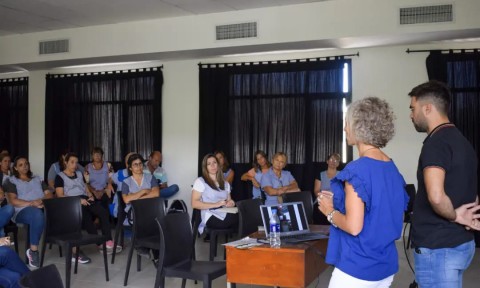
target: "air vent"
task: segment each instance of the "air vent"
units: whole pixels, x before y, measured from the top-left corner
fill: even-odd
[[[40,55],[49,54],[62,53],[69,52],[69,41],[68,39],[63,39],[65,40],[44,41],[39,42],[39,53]]]
[[[449,22],[453,22],[453,5],[449,4],[447,5],[443,5],[427,6],[404,8],[400,8],[400,25],[413,24],[428,23]]]
[[[216,40],[222,40],[237,39],[250,38],[257,37],[257,22],[250,22],[248,23],[242,23],[216,26]]]

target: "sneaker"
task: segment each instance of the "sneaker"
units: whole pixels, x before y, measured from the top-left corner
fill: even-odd
[[[143,247],[138,247],[137,249],[136,247],[137,253],[137,254],[148,259],[151,259],[150,249]]]
[[[91,259],[84,254],[80,251],[78,259],[78,263],[82,264],[86,264],[91,262]],[[76,259],[75,260],[75,255],[73,255],[72,258],[72,262],[74,263]]]
[[[112,240],[108,240],[106,243],[106,246],[107,250],[113,250],[114,246],[114,242]],[[122,250],[122,246],[118,245],[116,247],[116,253],[120,253],[123,249]]]
[[[30,249],[29,248],[26,252],[26,253],[28,260],[28,265],[33,268],[39,268],[40,266],[39,256],[39,252],[37,251],[33,251]]]

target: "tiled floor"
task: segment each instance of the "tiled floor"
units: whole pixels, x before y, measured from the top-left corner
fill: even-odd
[[[88,246],[82,249],[88,256],[92,258],[92,263],[84,265],[79,265],[78,274],[72,274],[71,283],[71,288],[81,288],[100,287],[104,288],[123,287],[123,281],[125,273],[127,256],[127,251],[118,254],[114,265],[109,265],[110,281],[106,283],[104,273],[103,262],[103,258],[95,246]],[[142,257],[142,271],[136,272],[136,256],[132,262],[129,279],[127,287],[153,287],[155,279],[156,272],[152,263]],[[413,279],[413,275],[407,264],[403,248],[403,242],[398,241],[397,246],[399,250],[400,260],[400,270],[395,276],[392,287],[408,288]],[[470,267],[466,272],[464,278],[464,288],[475,288],[479,287],[480,279],[480,249],[477,248],[476,254]],[[45,264],[55,263],[60,272],[63,280],[65,275],[65,265],[64,258],[59,258],[58,249],[55,245],[51,250],[47,250]],[[333,268],[329,268],[314,282],[308,287],[326,288]],[[208,259],[209,244],[199,240],[197,242],[197,255],[199,259]],[[166,287],[181,287],[181,279],[166,278]],[[226,287],[226,277],[223,276],[213,282],[213,287]],[[200,282],[195,285],[193,281],[187,280],[187,287],[202,287]],[[223,253],[220,248],[218,260],[223,259]],[[237,285],[237,287],[259,287],[251,285]],[[23,248],[24,244],[20,241],[20,247]]]

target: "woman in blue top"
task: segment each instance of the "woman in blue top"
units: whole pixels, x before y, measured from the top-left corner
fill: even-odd
[[[330,181],[337,175],[339,171],[337,169],[340,163],[341,157],[339,153],[334,153],[329,155],[327,161],[326,161],[328,166],[327,170],[323,171],[319,174],[315,180],[314,185],[314,193],[317,198],[321,191],[331,191]]]
[[[230,168],[230,164],[223,151],[216,151],[214,154],[217,159],[219,167],[223,174],[224,179],[230,184],[230,187],[232,185],[234,178],[234,170]]]
[[[287,157],[285,153],[281,152],[277,152],[272,158],[272,165],[268,172],[264,174],[261,180],[261,186],[266,195],[265,204],[268,205],[276,205],[282,202],[284,194],[289,193],[299,192],[300,190],[297,183],[292,174],[288,171],[282,170],[286,167],[287,161]]]
[[[345,287],[388,287],[392,284],[394,274],[398,271],[398,257],[395,242],[401,235],[403,220],[403,215],[408,203],[408,197],[405,190],[405,181],[392,160],[381,150],[394,136],[394,114],[387,102],[376,97],[370,97],[352,103],[347,112],[345,130],[348,144],[357,146],[360,158],[349,163],[331,182],[332,192],[322,191],[318,198],[320,211],[325,215],[331,224],[330,235],[326,258],[326,262],[335,266],[328,288]]]
[[[261,189],[261,182],[262,176],[268,172],[272,164],[268,161],[267,156],[264,151],[258,150],[255,154],[252,166],[254,167],[242,175],[241,180],[244,181],[252,181],[252,199],[258,199],[256,198],[262,199],[265,197],[264,193]]]

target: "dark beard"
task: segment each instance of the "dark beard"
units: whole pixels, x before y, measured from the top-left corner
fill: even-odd
[[[420,126],[414,122],[412,121],[413,124],[417,132],[423,133],[427,132],[427,129],[424,127]]]

